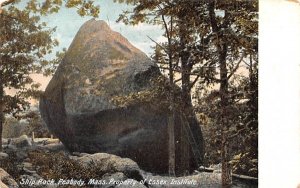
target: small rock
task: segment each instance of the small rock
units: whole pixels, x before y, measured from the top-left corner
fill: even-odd
[[[33,167],[33,165],[31,163],[27,162],[23,162],[22,165],[23,163],[23,167],[30,169],[34,168]]]
[[[11,144],[7,145],[6,149],[14,151],[18,150],[17,149],[17,147]]]
[[[73,152],[72,154],[73,156],[82,157],[86,155],[90,155],[87,153]]]
[[[11,143],[9,144],[12,145],[18,148],[22,148],[32,146],[31,140],[30,137],[29,139],[27,135],[23,135],[18,138],[12,139]]]
[[[23,162],[30,162],[31,161],[30,158],[25,158]]]
[[[50,143],[52,144],[48,144],[44,146],[45,149],[50,151],[55,152],[64,151],[65,149],[64,145],[61,143]]]
[[[6,153],[0,152],[0,160],[4,160],[8,158],[10,156]]]
[[[23,166],[23,170],[28,174],[35,174],[36,173],[35,169],[31,163],[27,162],[23,162],[22,164]]]
[[[28,154],[27,151],[20,149],[15,151],[18,151],[16,152],[16,156],[18,160],[22,160],[22,161],[27,158],[28,158]]]
[[[8,143],[8,139],[2,138],[2,145],[7,145]]]

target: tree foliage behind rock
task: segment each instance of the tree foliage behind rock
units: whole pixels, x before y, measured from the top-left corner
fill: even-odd
[[[23,112],[23,113],[18,115],[17,117],[9,116],[5,118],[5,122],[3,126],[3,138],[16,138],[21,136],[24,135],[31,137],[33,132],[34,132],[34,136],[37,138],[49,138],[51,137],[51,133],[50,133],[41,117],[40,112],[32,109],[31,110]]]
[[[248,175],[258,177],[258,71],[257,62],[248,67],[249,73],[247,76],[243,75],[237,76],[231,84],[229,88],[230,104],[228,108],[230,112],[227,117],[230,124],[230,127],[227,132],[230,157],[230,163],[235,173]],[[218,123],[222,109],[218,96],[220,96],[218,90],[208,89],[206,90],[198,90],[195,95],[196,101],[196,109],[199,115],[199,118],[203,124],[203,129],[207,147],[205,156],[207,165],[216,164],[220,163],[221,159],[220,153],[221,133],[220,124]]]
[[[257,98],[258,62],[257,58],[258,34],[258,1],[234,0],[198,1],[186,0],[178,1],[170,0],[154,1],[132,0],[117,0],[121,3],[125,2],[134,5],[133,11],[126,11],[120,15],[120,20],[127,24],[149,23],[162,26],[165,31],[164,35],[169,42],[161,43],[156,42],[155,54],[154,58],[158,63],[162,64],[161,69],[165,71],[168,60],[172,59],[174,70],[180,77],[176,82],[180,83],[183,102],[191,101],[192,87],[197,83],[198,87],[196,110],[209,120],[206,124],[207,154],[210,163],[222,163],[222,177],[224,185],[230,184],[230,171],[231,165],[235,171],[252,175],[257,175],[257,126]],[[249,73],[246,79],[240,79],[238,73],[244,65]],[[255,58],[255,63],[250,61]]]
[[[24,122],[21,122],[17,119],[13,117],[7,117],[3,126],[3,134],[2,132],[3,138],[14,138],[19,137],[25,133],[28,128],[28,123]]]

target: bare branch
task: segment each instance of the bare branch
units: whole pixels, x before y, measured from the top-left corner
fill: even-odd
[[[228,139],[231,139],[235,137],[240,135],[242,131],[246,130],[245,126],[244,128],[243,128],[239,130],[237,130],[239,131],[234,134],[228,137]]]
[[[241,59],[240,59],[235,67],[231,72],[227,78],[229,80],[237,70],[238,69],[240,64],[244,58],[244,55],[246,54],[242,55]]]
[[[193,82],[191,84],[190,82],[189,89],[190,91],[192,88],[198,80],[200,77],[200,75],[197,75],[197,76]]]
[[[166,53],[168,53],[167,49],[153,39],[147,35],[148,38],[153,42],[162,48],[165,52]]]
[[[248,66],[250,66],[250,64],[249,64],[244,60],[243,59],[243,63],[247,65]]]
[[[169,48],[168,53],[170,57],[171,53],[171,51],[170,53],[171,47],[171,38],[169,29],[165,19],[164,15],[162,15],[162,18],[166,32],[167,37],[169,46]]]
[[[180,78],[176,80],[173,82],[176,83],[182,80],[182,78]]]
[[[1,3],[0,2],[0,7],[3,7],[13,3],[15,0],[7,0],[5,1]]]

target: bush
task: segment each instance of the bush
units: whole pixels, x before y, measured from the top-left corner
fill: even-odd
[[[2,134],[3,138],[14,138],[19,137],[24,134],[28,129],[28,123],[24,122],[21,122],[17,119],[13,117],[6,117],[5,120],[3,127],[3,132]]]
[[[29,113],[28,114],[28,128],[25,133],[29,136],[32,136],[32,132],[36,133],[35,134],[35,137],[40,138],[47,138],[51,137],[51,134],[47,128],[46,125],[42,119],[40,113],[38,112],[33,111]]]
[[[47,128],[46,125],[42,119],[40,114],[39,111],[32,110],[23,114],[18,116],[17,118],[13,117],[6,117],[5,122],[3,128],[3,138],[14,138],[19,137],[23,135],[27,135],[27,136],[31,137],[33,132],[35,133],[35,137],[40,138],[51,137],[51,134]]]

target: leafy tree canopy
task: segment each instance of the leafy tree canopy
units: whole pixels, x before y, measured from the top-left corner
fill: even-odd
[[[45,16],[49,14],[58,12],[60,8],[64,7],[69,8],[77,8],[77,13],[81,16],[90,16],[97,17],[99,13],[99,7],[95,6],[93,1],[71,0],[61,1],[63,0],[30,0],[26,1],[14,0],[6,0],[0,4],[0,148],[2,139],[2,126],[4,122],[4,115],[10,113],[14,115],[22,111],[29,106],[28,97],[38,97],[42,93],[38,89],[40,85],[31,78],[31,74],[36,73],[42,73],[46,75],[53,73],[57,65],[61,60],[64,52],[56,54],[56,59],[50,60],[46,55],[52,53],[53,47],[58,46],[58,41],[51,36],[55,32],[55,28],[49,28],[46,23],[40,21],[40,16]],[[16,91],[15,95],[9,95],[5,93],[5,89],[12,89]],[[25,6],[17,6],[21,3],[25,3]]]
[[[26,1],[26,6],[23,8],[19,8],[19,4],[25,2],[18,0],[8,0],[1,4],[0,23],[0,86],[1,94],[0,99],[2,108],[4,113],[18,112],[24,109],[28,104],[25,98],[32,97],[36,97],[41,93],[37,89],[39,88],[39,84],[35,83],[29,75],[33,73],[42,73],[46,75],[52,74],[61,60],[63,56],[61,52],[56,54],[56,59],[49,60],[48,54],[52,53],[52,48],[58,45],[58,41],[51,36],[55,32],[55,28],[49,28],[46,23],[40,21],[40,17],[41,15],[45,16],[49,14],[58,12],[60,8],[64,7],[71,8],[77,8],[77,11],[80,16],[85,16],[85,15],[97,17],[99,13],[99,7],[95,6],[92,1],[68,0],[69,1],[55,0],[43,0],[45,1],[30,0]],[[15,89],[18,91],[14,96],[6,95],[4,93],[4,88],[11,89]]]

